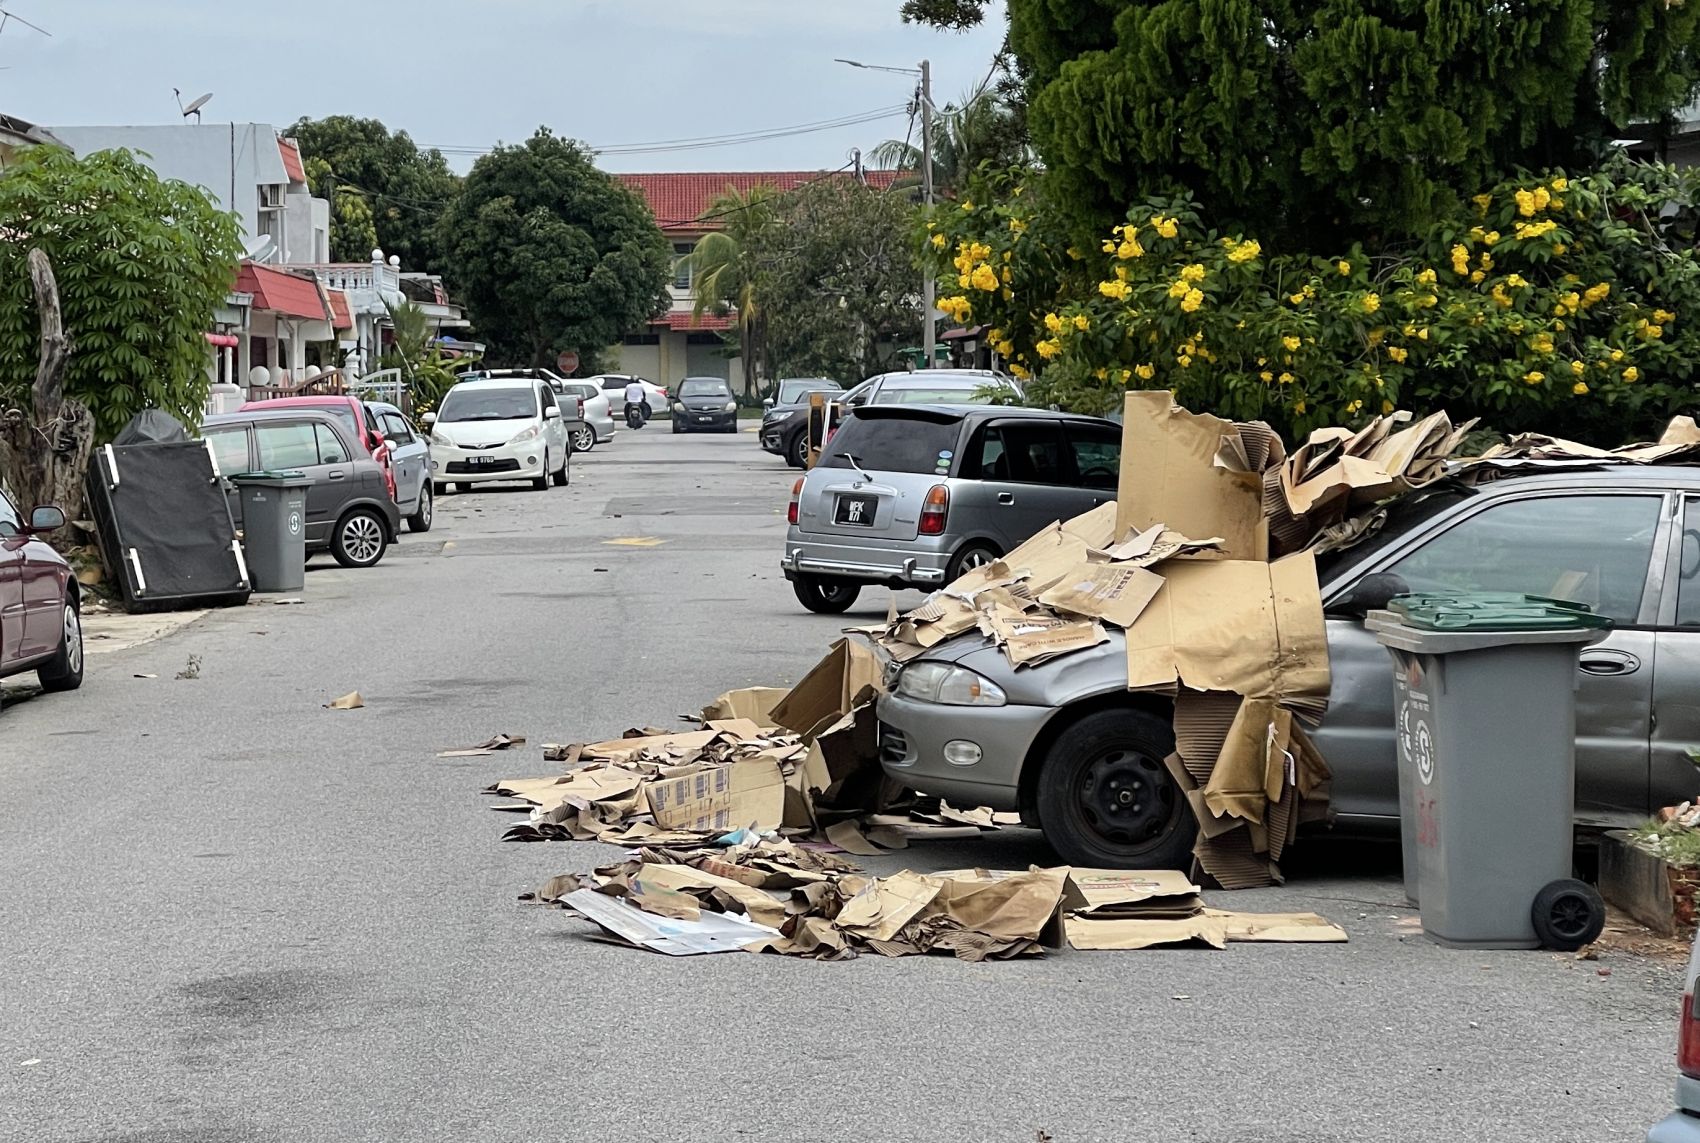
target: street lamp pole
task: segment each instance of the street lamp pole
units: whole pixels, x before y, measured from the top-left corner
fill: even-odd
[[[935,201],[932,149],[933,109],[932,105],[930,60],[920,61],[922,140],[922,169],[924,202],[930,213]],[[923,368],[932,369],[935,363],[936,331],[934,312],[936,297],[936,280],[930,265],[923,273]]]

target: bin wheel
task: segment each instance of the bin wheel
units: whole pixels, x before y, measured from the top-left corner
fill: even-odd
[[[1605,904],[1597,891],[1586,883],[1572,879],[1560,879],[1547,884],[1537,893],[1532,906],[1531,917],[1534,928],[1544,947],[1564,951],[1574,951],[1594,941],[1603,931],[1606,918]]]

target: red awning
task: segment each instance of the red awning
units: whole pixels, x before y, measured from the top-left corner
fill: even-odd
[[[737,319],[732,316],[718,316],[706,313],[699,318],[694,318],[689,311],[674,311],[650,321],[651,327],[663,327],[673,331],[720,331],[734,328]]]
[[[354,323],[346,293],[340,290],[327,290],[326,294],[330,307],[333,329],[340,330],[353,328]]]
[[[248,261],[243,261],[235,287],[236,291],[253,295],[253,308],[296,318],[324,321],[330,320],[317,281],[313,277],[298,275]]]
[[[220,333],[206,332],[204,336],[210,345],[218,347],[235,347],[239,345],[239,339],[233,335]]]

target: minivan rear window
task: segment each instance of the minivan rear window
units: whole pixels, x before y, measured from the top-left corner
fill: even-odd
[[[851,415],[830,438],[817,466],[844,469],[858,466],[869,471],[937,473],[942,466],[953,467],[961,421],[883,416],[876,419]],[[855,466],[847,457],[855,456]]]

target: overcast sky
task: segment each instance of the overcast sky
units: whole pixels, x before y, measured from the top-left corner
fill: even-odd
[[[0,35],[0,111],[43,125],[165,123],[177,120],[174,86],[186,101],[210,90],[205,121],[268,122],[283,128],[302,115],[353,114],[405,129],[421,144],[470,149],[525,139],[540,123],[596,146],[637,144],[777,129],[855,116],[907,103],[914,81],[908,76],[857,70],[833,62],[835,56],[900,67],[932,59],[935,100],[944,103],[980,82],[1002,37],[1001,10],[986,28],[962,36],[902,24],[897,0],[358,0],[293,0],[264,6],[219,0],[0,0],[0,8],[51,31],[49,38],[13,22]],[[614,171],[832,169],[847,163],[849,149],[904,135],[907,120],[901,111],[877,122],[723,147],[603,156],[602,166]],[[455,151],[449,161],[464,170],[472,156]]]

